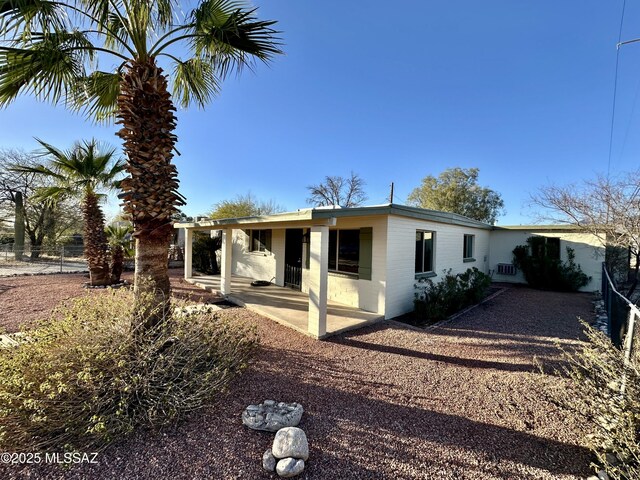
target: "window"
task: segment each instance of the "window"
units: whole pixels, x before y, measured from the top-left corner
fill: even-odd
[[[270,250],[270,244],[271,230],[251,230],[250,241],[250,251],[260,252],[264,252]]]
[[[415,268],[416,273],[432,272],[434,268],[433,261],[434,232],[424,231],[416,231],[416,245]]]
[[[474,251],[475,235],[464,235],[463,254],[463,259],[472,259],[474,255]]]
[[[357,274],[359,269],[360,239],[360,230],[329,230],[329,257],[328,266],[329,270]]]
[[[560,238],[556,237],[549,237],[535,236],[530,239],[530,244],[532,256],[539,258],[547,257],[556,260],[560,260]]]

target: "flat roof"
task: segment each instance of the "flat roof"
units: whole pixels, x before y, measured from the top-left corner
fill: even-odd
[[[441,223],[457,225],[490,230],[494,228],[492,225],[469,218],[459,214],[419,208],[396,204],[370,206],[343,208],[311,208],[303,209],[293,212],[288,212],[269,215],[219,219],[211,219],[194,222],[177,223],[173,225],[177,228],[207,229],[223,228],[233,226],[243,226],[265,224],[293,224],[312,223],[319,220],[328,225],[330,220],[335,218],[383,215],[394,215]]]
[[[524,225],[502,226],[494,226],[494,230],[531,231],[582,231],[583,229],[579,226],[567,224],[557,224],[553,225]]]

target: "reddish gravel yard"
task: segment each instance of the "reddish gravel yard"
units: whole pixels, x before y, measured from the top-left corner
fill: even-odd
[[[0,478],[181,479],[258,479],[275,477],[261,470],[261,455],[271,444],[274,435],[245,429],[239,419],[244,406],[267,399],[301,402],[306,410],[301,425],[310,441],[310,458],[300,478],[319,479],[573,479],[588,476],[589,452],[579,445],[579,423],[546,400],[541,392],[551,383],[564,382],[562,378],[537,374],[534,357],[548,368],[558,360],[555,342],[574,343],[579,336],[578,316],[589,320],[592,309],[589,295],[542,292],[514,287],[449,323],[419,332],[391,322],[345,334],[320,343],[238,307],[223,313],[258,325],[263,343],[254,365],[233,383],[228,393],[213,405],[192,415],[177,427],[157,432],[143,431],[105,450],[98,456],[99,465],[84,465],[67,470],[41,466],[0,467]],[[0,279],[1,285],[21,280]]]

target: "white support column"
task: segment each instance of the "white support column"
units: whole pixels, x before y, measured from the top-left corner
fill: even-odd
[[[232,255],[232,237],[233,229],[224,229],[222,232],[222,244],[220,284],[221,292],[224,295],[229,295],[231,288]]]
[[[320,338],[326,336],[327,312],[327,290],[329,235],[329,230],[327,226],[315,226],[311,228],[309,248],[310,248],[309,291],[308,332],[316,338]]]
[[[185,279],[191,278],[193,276],[192,261],[192,250],[193,230],[185,228],[184,260],[184,275]]]

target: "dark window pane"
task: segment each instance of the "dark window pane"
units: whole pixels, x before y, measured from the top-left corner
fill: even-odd
[[[559,260],[560,258],[560,238],[546,238],[546,244],[547,256],[552,259]]]
[[[340,230],[338,236],[338,271],[353,273],[358,273],[359,257],[359,242],[360,230]]]
[[[424,271],[423,268],[424,248],[423,250],[423,232],[418,231],[416,232],[415,265],[415,273],[421,273]]]
[[[331,270],[336,270],[337,252],[337,230],[329,230],[329,253],[328,268]]]
[[[267,230],[251,230],[251,251],[266,251],[266,242]]]

